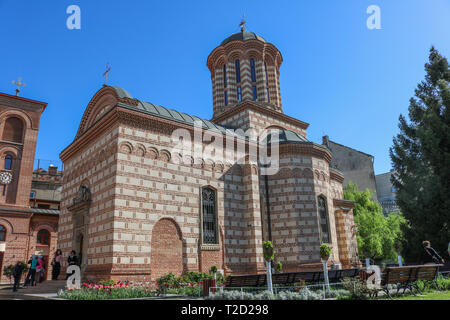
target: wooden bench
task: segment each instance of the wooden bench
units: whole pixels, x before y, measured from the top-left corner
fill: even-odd
[[[324,275],[323,271],[309,271],[305,272],[298,272],[276,273],[272,274],[272,283],[278,285],[292,285],[296,283],[303,282],[310,284],[315,283],[324,282]],[[251,275],[232,275],[228,276],[225,283],[225,287],[261,287],[267,285],[267,281],[266,274],[253,274]],[[355,277],[360,273],[358,268],[353,269],[333,270],[329,270],[328,274],[330,283],[338,282],[347,277]]]
[[[398,294],[402,288],[404,294],[407,288],[415,295],[414,289],[420,293],[420,290],[415,282],[419,280],[424,280],[433,281],[437,287],[436,277],[439,271],[440,265],[430,264],[432,265],[417,265],[413,266],[393,267],[386,267],[381,275],[381,288],[391,299],[392,297],[390,293],[389,285],[397,285],[397,292]]]

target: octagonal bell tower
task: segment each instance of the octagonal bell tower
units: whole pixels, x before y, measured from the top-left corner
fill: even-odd
[[[244,101],[255,101],[270,109],[282,112],[279,77],[279,72],[283,59],[280,51],[272,44],[267,42],[261,37],[252,32],[246,32],[242,27],[241,32],[233,34],[227,38],[217,47],[212,51],[207,60],[207,65],[211,73],[213,93],[213,118],[234,107],[238,104]]]

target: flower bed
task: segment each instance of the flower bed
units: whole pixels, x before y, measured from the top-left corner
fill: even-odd
[[[158,293],[153,284],[148,282],[120,282],[109,281],[96,283],[87,282],[83,283],[80,289],[72,289],[60,290],[57,295],[61,298],[72,300],[94,300],[117,299],[128,299],[152,297],[156,296]]]

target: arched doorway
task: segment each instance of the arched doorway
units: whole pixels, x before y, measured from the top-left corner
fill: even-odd
[[[51,236],[49,231],[45,229],[40,229],[37,234],[36,245],[36,250],[39,255],[42,255],[44,262],[44,266],[45,274],[43,280],[47,280],[48,268],[49,257],[50,247]]]
[[[178,276],[182,275],[183,269],[183,248],[181,232],[176,222],[170,219],[163,218],[154,225],[152,233],[150,266],[151,270],[151,279],[154,280],[171,272]]]

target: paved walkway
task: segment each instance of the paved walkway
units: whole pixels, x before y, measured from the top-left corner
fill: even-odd
[[[59,280],[57,281],[45,281],[37,286],[33,287],[20,287],[17,292],[12,292],[12,287],[8,286],[2,286],[0,289],[0,300],[39,300],[58,299],[57,294],[58,290],[65,288],[66,280]]]

